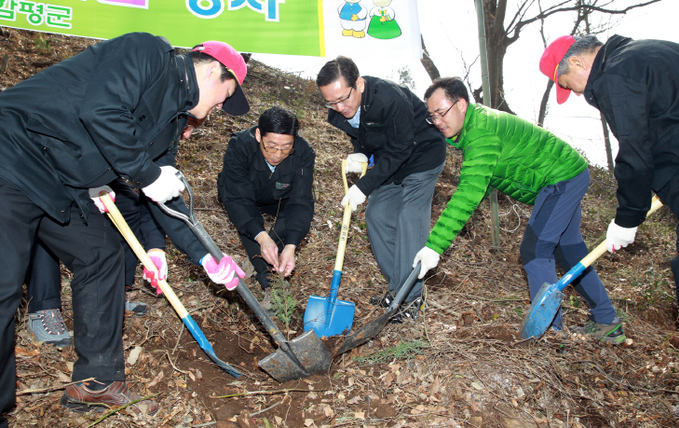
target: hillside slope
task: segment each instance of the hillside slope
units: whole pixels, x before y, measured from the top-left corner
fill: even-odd
[[[426,282],[427,307],[424,316],[406,325],[388,325],[374,340],[334,360],[330,373],[280,384],[257,367],[257,362],[278,348],[237,295],[215,287],[175,249],[169,249],[170,284],[213,345],[218,356],[246,373],[236,380],[214,365],[198,346],[164,298],[156,298],[139,276],[132,298],[151,305],[150,317],[125,319],[125,351],[142,350],[138,360],[128,363],[128,381],[135,392],[152,395],[162,408],[153,419],[138,419],[118,412],[99,422],[96,415],[80,415],[62,410],[58,402],[76,357],[73,347],[62,350],[36,344],[25,328],[26,306],[19,309],[17,322],[18,406],[10,415],[10,426],[27,427],[243,427],[677,427],[679,412],[679,382],[677,371],[676,305],[669,259],[674,256],[676,219],[664,208],[640,227],[634,244],[614,255],[605,254],[595,265],[623,319],[628,341],[619,347],[596,343],[579,336],[566,337],[549,332],[536,343],[521,341],[518,331],[529,305],[528,288],[519,257],[519,243],[532,208],[500,196],[501,249],[491,248],[488,204],[484,202]],[[181,141],[178,165],[194,188],[199,219],[223,251],[236,257],[252,273],[236,233],[217,199],[216,180],[230,133],[255,125],[259,113],[277,103],[294,111],[302,122],[302,133],[317,152],[314,188],[316,211],[311,231],[299,250],[296,270],[288,282],[278,279],[276,287],[292,305],[278,308],[277,324],[290,339],[301,335],[304,310],[309,295],[328,296],[342,213],[339,203],[343,192],[340,162],[350,151],[349,139],[325,122],[327,113],[314,83],[252,61],[243,87],[253,107],[250,114],[236,118],[217,112],[187,141]],[[33,33],[0,27],[0,88],[7,88],[48,66],[83,50],[92,40]],[[382,314],[367,303],[369,296],[382,293],[386,286],[369,248],[363,210],[353,214],[339,298],[356,303],[354,329]],[[615,211],[615,182],[609,173],[593,168],[590,189],[583,202],[582,234],[591,248],[600,242]],[[457,185],[462,156],[451,148],[435,192],[432,221],[438,217]],[[568,287],[564,301],[565,321],[571,326],[586,322],[587,304]],[[66,322],[72,328],[69,271],[63,270],[63,303]],[[256,281],[250,276],[246,281],[258,296]]]

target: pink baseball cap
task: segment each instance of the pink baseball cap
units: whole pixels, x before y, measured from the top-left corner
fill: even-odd
[[[563,104],[567,100],[572,90],[563,88],[558,83],[558,66],[566,53],[575,41],[574,37],[569,35],[559,37],[555,40],[547,47],[543,53],[539,63],[540,71],[556,83],[557,104]]]
[[[230,71],[234,76],[238,84],[235,93],[224,101],[222,109],[229,114],[236,116],[246,114],[250,109],[249,103],[241,86],[247,73],[247,66],[242,56],[226,43],[218,41],[208,41],[196,46],[191,50],[202,52],[216,59]]]

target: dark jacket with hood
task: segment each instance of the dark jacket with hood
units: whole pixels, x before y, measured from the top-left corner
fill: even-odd
[[[89,214],[90,203],[87,189],[107,184],[119,176],[129,179],[134,187],[142,188],[154,182],[160,175],[160,166],[174,164],[176,144],[187,121],[187,112],[198,103],[199,91],[191,58],[175,56],[174,50],[165,39],[145,33],[130,33],[89,47],[83,52],[46,69],[0,94],[0,177],[22,191],[37,205],[58,222],[65,224],[71,221],[69,207],[75,203],[85,224]],[[207,252],[181,221],[160,214],[156,216],[163,229],[193,261]],[[169,204],[187,211],[180,198],[176,198]]]
[[[256,126],[233,134],[225,152],[223,169],[218,176],[218,186],[219,198],[226,208],[229,218],[239,232],[253,240],[261,232],[265,231],[261,212],[276,216],[280,211],[285,213],[286,235],[284,241],[285,245],[292,244],[298,246],[309,230],[314,211],[314,200],[312,190],[315,153],[307,141],[298,135],[293,142],[294,151],[271,171],[265,160],[260,145],[255,136]]]
[[[619,142],[619,152],[616,158],[615,175],[618,182],[618,205],[615,222],[622,227],[635,227],[642,223],[651,204],[652,190],[659,190],[679,172],[679,44],[658,40],[639,40],[613,35],[601,48],[595,58],[584,92],[587,102],[601,111]]]
[[[347,133],[350,137],[356,153],[363,153],[369,158],[374,155],[374,166],[361,178],[355,184],[366,196],[382,185],[394,183],[399,184],[410,174],[432,170],[445,162],[446,152],[445,138],[437,128],[425,122],[428,115],[426,104],[407,88],[386,80],[364,75],[365,85],[361,100],[360,124],[358,129],[352,127],[344,116],[333,110],[329,111],[328,122]]]

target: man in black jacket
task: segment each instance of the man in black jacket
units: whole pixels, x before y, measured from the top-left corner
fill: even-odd
[[[295,250],[308,232],[313,217],[314,205],[312,190],[315,153],[307,141],[298,135],[299,123],[294,113],[280,107],[272,107],[263,112],[256,126],[233,134],[224,156],[224,166],[218,177],[219,198],[226,208],[229,218],[238,230],[240,238],[257,273],[256,277],[263,290],[267,291],[270,286],[269,273],[276,272],[289,277],[295,266]],[[274,217],[274,223],[268,232],[264,228],[263,213]]]
[[[660,40],[634,40],[614,34],[604,45],[594,36],[579,37],[563,36],[557,39],[546,48],[540,60],[540,70],[556,83],[557,103],[564,103],[572,91],[579,95],[584,94],[588,103],[601,111],[619,143],[614,172],[618,185],[617,193],[618,205],[615,218],[608,227],[606,242],[608,251],[613,252],[633,242],[637,228],[645,219],[654,192],[679,217],[679,44]],[[679,255],[671,260],[677,295],[679,301]]]
[[[245,114],[250,108],[240,85],[246,73],[246,66],[241,56],[223,42],[204,42],[187,55],[175,56],[174,50],[165,39],[144,33],[131,33],[92,46],[83,52],[35,75],[0,94],[0,207],[0,347],[0,413],[9,410],[15,403],[14,315],[21,299],[21,287],[36,236],[73,272],[72,289],[74,325],[74,343],[79,357],[73,366],[73,381],[94,377],[98,382],[69,384],[61,399],[62,405],[76,411],[119,406],[137,398],[125,383],[122,326],[124,298],[123,253],[115,228],[99,210],[89,191],[107,184],[119,176],[126,178],[149,198],[187,211],[179,196],[183,186],[173,166],[176,144],[189,116],[202,119],[219,107],[231,114]],[[196,263],[200,260],[212,280],[232,288],[243,274],[229,256],[217,264],[183,222],[163,214],[156,204],[151,204],[160,214],[154,216],[176,245]],[[131,411],[155,413],[159,407],[153,402],[147,401],[131,407]],[[0,415],[0,428],[7,427],[8,421]]]
[[[343,207],[350,202],[354,210],[370,196],[365,215],[368,233],[373,253],[382,273],[389,285],[386,294],[371,299],[371,303],[388,306],[412,270],[412,260],[426,242],[430,227],[432,198],[436,182],[444,166],[446,154],[446,141],[436,127],[427,123],[428,112],[425,103],[407,88],[379,78],[360,75],[358,68],[350,58],[340,56],[324,65],[318,74],[316,82],[329,110],[328,122],[346,133],[350,137],[354,152],[347,157],[347,171],[360,172],[361,162],[366,162],[370,156],[374,156],[374,166],[351,187],[341,202]],[[423,279],[419,279],[406,298],[401,312],[395,317],[394,322],[416,317],[422,304],[421,298]]]

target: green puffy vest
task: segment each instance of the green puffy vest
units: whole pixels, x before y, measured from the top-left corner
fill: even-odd
[[[494,188],[520,202],[533,205],[539,191],[546,186],[571,179],[587,169],[587,161],[571,146],[548,131],[518,117],[479,105],[469,104],[466,114],[464,126],[456,142],[449,138],[448,143],[463,151],[464,159],[459,176],[459,185],[430,233],[426,246],[441,254],[448,248],[485,196]]]

